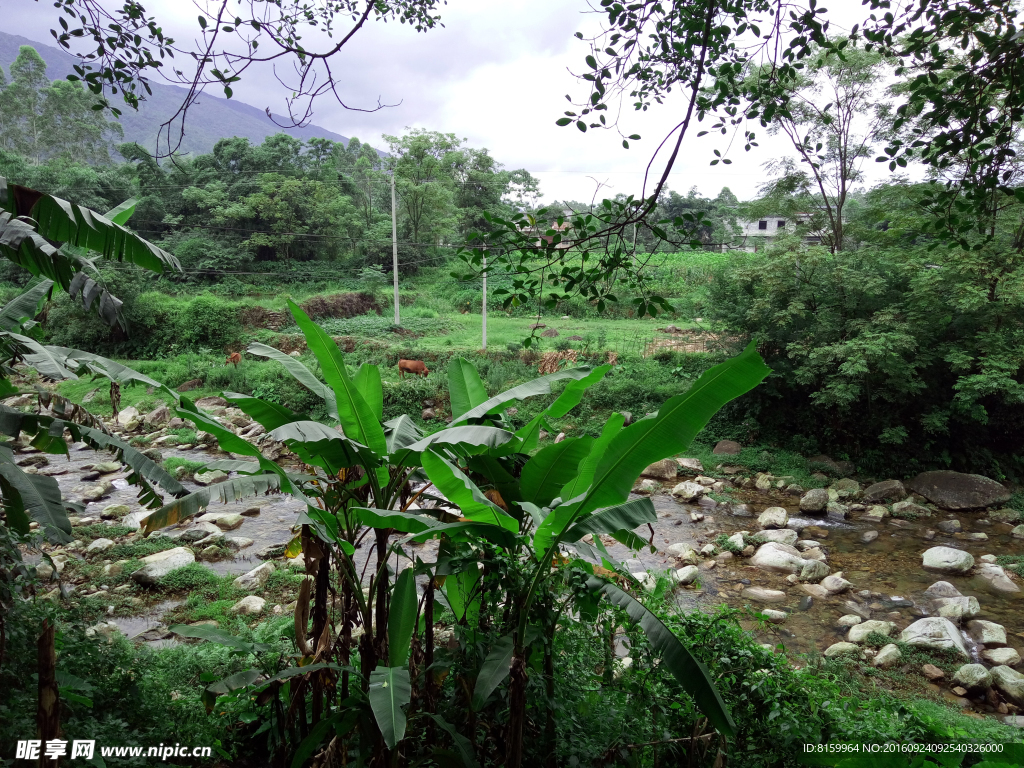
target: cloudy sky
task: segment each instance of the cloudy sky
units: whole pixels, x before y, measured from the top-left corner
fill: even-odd
[[[526,168],[540,178],[544,200],[590,200],[600,183],[600,197],[623,193],[638,194],[650,154],[667,131],[681,118],[679,98],[645,114],[624,109],[622,123],[624,134],[639,133],[644,139],[623,150],[617,133],[559,128],[553,123],[568,106],[564,95],[586,96],[570,71],[580,71],[589,48],[573,34],[595,29],[598,19],[588,12],[585,0],[451,0],[440,9],[443,26],[422,34],[398,23],[368,24],[332,62],[346,102],[354,106],[373,106],[380,101],[399,105],[369,114],[345,110],[325,97],[316,103],[312,123],[383,147],[382,135],[400,133],[408,126],[454,133],[472,146],[485,147],[507,168]],[[727,185],[742,199],[752,198],[765,178],[762,163],[787,151],[783,142],[763,135],[760,148],[749,153],[733,148],[731,166],[708,166],[716,145],[710,137],[696,139],[694,130],[669,181],[670,187],[682,193],[693,187],[711,197]],[[57,23],[55,10],[49,0],[0,0],[0,28],[43,42],[52,41],[48,30]],[[180,43],[194,38],[198,31],[196,7],[185,0],[149,0],[145,6]],[[283,114],[285,93],[267,70],[251,70],[235,90],[235,99]],[[830,17],[847,27],[860,19],[860,0],[835,0],[830,3]],[[882,179],[881,166],[868,162],[869,179]]]

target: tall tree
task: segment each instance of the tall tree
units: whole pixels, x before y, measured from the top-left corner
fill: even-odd
[[[110,162],[110,150],[113,142],[123,138],[123,130],[119,122],[107,121],[102,112],[95,109],[96,99],[82,85],[64,80],[56,80],[44,91],[43,120],[46,132],[42,143],[47,156],[61,156],[92,164],[105,164]]]
[[[391,155],[399,199],[398,204],[404,215],[413,243],[436,245],[456,231],[458,220],[456,196],[458,186],[454,177],[455,166],[465,160],[460,148],[462,142],[455,135],[418,129],[413,129],[401,137],[384,135]]]
[[[800,74],[786,81],[775,81],[770,67],[761,67],[744,83],[749,93],[761,93],[774,87],[785,90],[789,108],[770,124],[769,135],[785,135],[798,156],[797,164],[784,159],[766,164],[779,177],[767,187],[768,197],[796,193],[810,199],[823,220],[811,226],[833,252],[843,251],[845,243],[845,209],[853,185],[863,178],[862,164],[874,154],[876,144],[886,136],[891,124],[893,102],[883,97],[882,84],[888,70],[880,53],[847,44],[841,56],[819,48]]]
[[[32,46],[21,46],[17,57],[10,67],[11,83],[4,93],[4,97],[8,104],[8,111],[12,118],[11,130],[14,149],[37,164],[44,158],[46,146],[46,116],[44,112],[45,93],[50,84],[46,77],[46,63]]]

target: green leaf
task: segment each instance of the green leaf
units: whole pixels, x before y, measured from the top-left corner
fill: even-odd
[[[591,386],[601,381],[612,367],[611,365],[603,365],[593,370],[581,379],[571,381],[555,401],[545,409],[545,415],[549,418],[561,418],[580,402],[585,391]]]
[[[233,478],[198,490],[185,496],[175,499],[146,517],[141,522],[143,533],[148,534],[199,513],[200,509],[208,507],[215,500],[227,504],[246,498],[250,498],[281,490],[282,479],[280,475],[271,473]]]
[[[513,433],[494,427],[479,425],[471,425],[446,428],[434,433],[411,444],[404,449],[396,451],[391,457],[393,462],[408,464],[415,460],[416,456],[426,451],[444,449],[461,456],[466,456],[483,453],[488,450],[496,448],[509,442],[514,438]]]
[[[388,454],[393,453],[414,443],[422,437],[422,432],[412,419],[408,415],[404,414],[384,423]]]
[[[598,464],[593,481],[577,513],[584,514],[597,508],[615,505],[627,499],[635,481],[646,466],[685,450],[692,440],[723,405],[758,385],[770,372],[756,351],[752,341],[743,353],[706,371],[687,391],[668,400],[654,417],[643,419],[622,430],[612,439]]]
[[[641,525],[657,522],[657,515],[650,497],[636,499],[596,512],[574,524],[563,536],[564,541],[575,542],[587,535],[613,534],[623,531],[629,532]]]
[[[269,433],[272,439],[286,443],[305,463],[321,467],[333,473],[344,467],[362,466],[369,470],[381,465],[381,457],[366,447],[332,429],[314,421],[295,421],[277,428]]]
[[[258,343],[251,343],[247,348],[247,353],[274,360],[282,364],[285,368],[297,381],[323,400],[326,404],[328,415],[333,419],[338,419],[337,405],[334,393],[298,360],[270,346]]]
[[[444,718],[437,714],[427,713],[442,729],[448,733],[451,737],[462,760],[464,768],[479,768],[479,764],[474,756],[472,744],[468,739],[457,731],[453,725],[447,722]]]
[[[65,366],[65,362],[61,358],[32,338],[14,332],[0,331],[0,336],[7,337],[13,341],[25,363],[38,371],[40,375],[51,380],[75,380],[79,377],[71,370]]]
[[[28,533],[30,519],[38,522],[50,541],[56,543],[67,543],[71,541],[71,525],[62,501],[59,485],[54,478],[41,475],[28,475],[15,462],[13,451],[5,446],[0,446],[0,486],[8,519],[16,530]]]
[[[0,311],[0,330],[11,331],[23,330],[23,326],[33,320],[40,310],[41,304],[49,295],[54,283],[50,280],[43,278],[34,278],[25,291],[4,306]]]
[[[481,577],[481,571],[476,567],[476,563],[470,563],[467,569],[447,577],[444,582],[443,591],[450,607],[458,623],[475,626],[480,607],[480,594],[478,588]]]
[[[410,645],[417,619],[417,592],[414,569],[410,567],[402,571],[396,581],[390,605],[388,620],[388,647],[390,667],[402,667],[407,664],[410,652]]]
[[[488,654],[478,674],[474,688],[471,705],[474,712],[482,709],[490,695],[510,673],[510,667],[514,649],[514,641],[512,635],[506,635],[495,642]]]
[[[291,422],[305,420],[307,417],[293,411],[284,406],[252,396],[229,392],[224,392],[223,397],[231,402],[232,406],[238,408],[260,424],[267,430],[271,431]]]
[[[624,415],[617,413],[613,413],[602,429],[601,435],[593,442],[589,455],[579,465],[577,475],[565,485],[559,495],[562,499],[567,500],[575,498],[586,491],[590,486],[599,461],[613,438],[620,432],[624,423]]]
[[[457,421],[460,416],[488,400],[486,390],[477,370],[470,362],[460,357],[451,360],[448,370],[449,390],[453,423]]]
[[[397,510],[383,510],[357,507],[352,510],[362,524],[377,529],[391,529],[404,533],[420,533],[441,524],[437,520],[426,516]]]
[[[381,377],[378,366],[364,362],[359,368],[353,378],[354,385],[368,405],[378,421],[383,420],[383,391]]]
[[[181,272],[180,263],[173,255],[150,243],[125,227],[95,212],[76,204],[43,193],[31,208],[30,216],[36,223],[38,232],[45,238],[97,252],[107,259],[130,263],[159,274],[170,271]]]
[[[406,715],[402,708],[411,701],[411,684],[409,670],[405,667],[385,667],[381,665],[370,674],[369,688],[367,694],[372,712],[385,742],[389,749],[393,749],[404,738],[406,727]]]
[[[443,495],[460,509],[462,516],[470,520],[500,526],[513,533],[518,532],[518,522],[486,497],[479,489],[462,471],[445,459],[431,452],[424,452],[422,456],[422,464],[429,478]]]
[[[590,437],[564,439],[562,442],[547,446],[539,451],[523,466],[520,478],[520,490],[523,500],[541,507],[547,506],[559,494],[561,490],[577,473],[579,464],[590,452],[594,439]]]
[[[569,125],[572,121],[572,119],[567,117],[563,117],[556,120],[556,125],[562,127]]]
[[[706,667],[692,655],[689,651],[661,620],[638,601],[614,585],[595,577],[589,577],[587,584],[592,591],[600,592],[615,605],[625,610],[632,620],[640,625],[652,646],[661,653],[662,663],[694,700],[697,706],[719,732],[728,737],[735,737],[736,726],[725,704]]]
[[[387,447],[383,428],[371,409],[357,390],[346,368],[341,351],[331,337],[308,317],[294,301],[289,300],[288,305],[296,322],[305,335],[309,347],[317,357],[326,381],[333,391],[337,402],[338,418],[347,436],[359,443],[365,445],[379,455],[385,454]]]
[[[586,378],[593,371],[588,365],[576,368],[567,369],[543,376],[515,387],[491,398],[469,410],[453,420],[451,426],[455,426],[472,418],[478,418],[491,413],[497,413],[513,403],[527,398],[551,393],[551,384],[557,381],[568,379],[578,380]]]
[[[171,632],[182,637],[200,639],[229,647],[246,654],[251,654],[273,650],[271,645],[260,643],[251,643],[228,633],[216,627],[206,625],[194,626],[178,624],[167,628]]]
[[[125,225],[134,213],[137,205],[137,199],[133,198],[129,198],[114,208],[106,212],[104,216],[115,224],[121,225]]]
[[[440,523],[421,533],[411,535],[408,540],[414,542],[421,542],[444,535],[456,540],[464,540],[470,535],[485,539],[507,550],[511,550],[515,545],[516,539],[514,533],[505,527],[500,527],[487,522],[465,521],[458,521],[450,523]]]
[[[134,383],[138,383],[153,387],[162,391],[171,397],[173,402],[180,402],[180,394],[164,384],[122,364],[101,356],[75,349],[57,346],[47,346],[46,350],[69,368],[80,369],[85,369],[96,375],[102,376],[123,386]]]

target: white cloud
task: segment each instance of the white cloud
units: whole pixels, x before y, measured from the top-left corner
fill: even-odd
[[[324,98],[316,104],[312,123],[383,147],[382,135],[401,133],[407,125],[457,134],[476,147],[486,147],[506,168],[526,168],[541,179],[543,198],[589,200],[600,182],[602,195],[639,194],[650,153],[681,117],[680,96],[642,115],[627,106],[622,113],[623,132],[643,135],[627,152],[615,131],[588,131],[584,136],[574,127],[559,128],[553,123],[567,107],[564,95],[584,93],[568,69],[582,68],[587,45],[573,37],[574,31],[591,29],[598,19],[582,13],[587,7],[583,0],[454,0],[439,8],[444,26],[422,34],[398,23],[368,24],[332,62],[347,104],[369,107],[380,101],[399,105],[371,113],[351,112]],[[731,165],[709,166],[713,148],[723,148],[722,137],[697,139],[692,127],[668,184],[681,193],[694,186],[711,197],[726,185],[742,198],[751,198],[764,178],[761,162],[787,151],[783,142],[761,134],[761,147],[748,154],[734,146]],[[34,0],[0,0],[3,29],[49,44],[53,41],[48,30],[58,22],[54,8]],[[235,99],[283,114],[286,91],[276,83],[271,67],[252,69],[235,90]],[[146,6],[179,41],[196,37],[195,6],[179,0],[153,0]],[[858,0],[837,0],[830,16],[849,27],[862,11]],[[873,180],[882,176],[879,168],[867,168]],[[652,170],[655,179],[662,168],[661,161]]]

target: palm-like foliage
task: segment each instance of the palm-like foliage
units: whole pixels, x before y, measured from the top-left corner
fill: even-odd
[[[17,393],[9,379],[15,363],[25,363],[50,380],[76,378],[80,370],[104,375],[120,382],[138,380],[162,386],[114,362],[78,351],[44,346],[29,334],[41,304],[58,288],[68,292],[110,324],[118,323],[121,303],[95,279],[96,269],[91,253],[160,273],[181,268],[175,258],[123,226],[135,210],[135,200],[129,200],[103,215],[41,192],[5,182],[0,176],[0,255],[28,270],[34,277],[27,290],[0,310],[0,397]],[[35,447],[51,453],[67,453],[64,434],[102,450],[110,450],[133,469],[128,480],[140,486],[140,500],[147,505],[160,506],[164,500],[157,487],[173,495],[185,494],[182,486],[148,458],[107,431],[100,421],[78,406],[71,407],[48,392],[39,391],[40,401],[65,417],[30,416],[0,404],[0,433],[13,437],[29,434]],[[15,464],[9,447],[0,447],[0,487],[7,524],[20,533],[27,533],[31,519],[39,523],[52,540],[68,540],[70,526],[57,483],[48,477],[26,474]]]
[[[480,667],[473,699],[475,709],[493,701],[494,692],[509,677],[508,766],[521,761],[528,651],[550,656],[558,611],[552,611],[551,595],[572,583],[583,603],[605,597],[639,623],[671,672],[722,735],[732,735],[735,727],[706,669],[644,605],[599,576],[619,569],[599,540],[604,533],[635,549],[646,544],[632,529],[657,520],[650,499],[627,500],[633,483],[647,465],[682,451],[721,406],[755,386],[769,372],[753,349],[707,372],[690,389],[669,400],[657,414],[624,428],[621,415],[611,418],[600,438],[571,438],[535,452],[539,429],[577,405],[588,387],[601,380],[611,366],[570,368],[489,398],[475,368],[465,360],[453,360],[448,373],[454,419],[449,426],[425,437],[407,416],[383,423],[380,372],[369,363],[352,372],[334,341],[292,302],[290,309],[319,363],[326,384],[296,360],[264,345],[252,345],[252,353],[280,361],[293,376],[323,398],[339,423],[334,428],[259,398],[225,393],[226,397],[286,445],[307,465],[304,476],[290,473],[182,397],[176,414],[216,437],[222,449],[253,458],[210,465],[242,472],[221,495],[228,498],[275,489],[304,499],[303,533],[288,546],[291,554],[302,552],[314,587],[303,590],[296,611],[297,636],[305,637],[310,612],[314,642],[299,649],[306,658],[288,674],[305,676],[317,702],[344,683],[347,698],[334,704],[351,711],[363,730],[359,743],[380,755],[397,747],[411,715],[437,717],[430,707],[432,677],[422,671],[432,663],[432,614],[435,597],[453,610],[469,636],[488,637],[476,621],[488,606],[506,605],[496,641]],[[171,500],[142,523],[147,533],[196,513],[210,500],[209,489]],[[553,381],[568,383],[528,424],[514,431],[504,410],[514,401],[551,394]],[[440,539],[442,552],[436,562],[415,562],[396,579],[388,560],[427,539]],[[501,580],[497,596],[482,587],[492,566],[488,551],[517,574]],[[367,590],[356,564],[356,550],[365,539],[375,543]],[[328,585],[340,592],[341,617],[328,618]],[[408,591],[415,574],[427,577],[423,601]],[[408,712],[414,686],[428,703],[421,712]],[[302,665],[331,659],[337,663],[304,674]],[[357,664],[356,685],[349,690],[349,671]],[[291,696],[306,695],[306,688],[292,686]],[[424,650],[409,665],[410,648]],[[308,755],[312,746],[304,744],[298,752]]]

